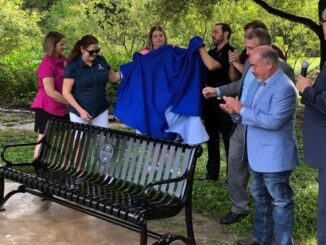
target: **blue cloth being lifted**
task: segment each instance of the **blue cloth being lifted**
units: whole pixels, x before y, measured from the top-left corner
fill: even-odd
[[[202,143],[208,139],[207,134],[200,120],[202,104],[201,105],[202,96],[201,95],[202,83],[205,79],[206,69],[197,50],[204,45],[201,37],[195,37],[190,40],[188,49],[165,45],[155,50],[144,56],[138,53],[134,53],[133,62],[128,63],[121,66],[120,70],[123,75],[117,94],[117,101],[114,113],[123,123],[140,131],[145,134],[155,137],[166,139],[175,139],[178,134],[183,140],[190,144]],[[193,131],[187,124],[189,121],[194,122],[194,118],[196,122],[196,126]],[[167,118],[173,117],[173,122],[168,122]],[[191,139],[193,134],[196,139]],[[173,123],[178,123],[178,125],[173,125]]]

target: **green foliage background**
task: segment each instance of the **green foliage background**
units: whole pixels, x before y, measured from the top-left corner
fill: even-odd
[[[211,29],[213,24],[219,22],[225,22],[230,24],[233,30],[231,43],[241,51],[243,44],[243,25],[254,19],[259,19],[266,23],[274,39],[274,43],[283,49],[291,66],[298,67],[302,57],[319,57],[319,47],[318,38],[305,27],[268,14],[251,0],[195,0],[183,1],[145,0],[0,0],[1,7],[0,12],[0,43],[0,87],[1,91],[0,100],[9,102],[16,105],[23,105],[28,106],[31,102],[37,89],[35,71],[43,55],[41,44],[46,33],[53,30],[62,32],[66,37],[66,55],[70,51],[74,43],[84,35],[90,33],[95,35],[100,41],[102,53],[113,67],[118,69],[121,64],[131,61],[132,54],[144,47],[148,31],[152,25],[160,24],[166,29],[170,43],[185,47],[192,36],[198,35],[203,37],[209,49],[211,42]],[[303,16],[318,22],[317,0],[302,0],[299,5],[296,0],[284,1],[276,1],[268,0],[270,4],[287,12]],[[108,86],[108,95],[114,97],[116,86]]]

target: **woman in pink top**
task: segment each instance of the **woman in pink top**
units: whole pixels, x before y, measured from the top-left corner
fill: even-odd
[[[140,51],[141,54],[145,55],[151,51],[160,47],[167,44],[167,38],[166,34],[164,30],[161,26],[153,26],[150,30],[145,48]]]
[[[63,54],[64,48],[64,37],[61,33],[55,32],[49,32],[46,36],[43,43],[43,47],[45,54],[36,72],[38,79],[38,91],[31,107],[35,112],[35,125],[34,130],[38,135],[38,142],[43,136],[48,119],[53,117],[62,119],[69,120],[67,108],[66,109],[67,101],[63,96],[62,91],[64,68],[66,65],[66,59]],[[39,145],[36,145],[34,152],[34,158],[38,157]]]

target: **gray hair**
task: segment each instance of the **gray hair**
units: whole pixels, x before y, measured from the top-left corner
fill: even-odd
[[[266,45],[271,46],[272,42],[272,40],[271,36],[265,29],[261,28],[254,28],[256,29],[252,29],[245,37],[247,39],[252,40],[253,38],[257,38],[259,41],[259,46],[264,45]]]

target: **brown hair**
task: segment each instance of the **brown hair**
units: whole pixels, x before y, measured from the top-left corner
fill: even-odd
[[[227,39],[229,40],[231,36],[232,32],[230,25],[229,25],[225,23],[216,23],[215,26],[221,26],[223,33],[225,32],[229,32],[228,33]]]
[[[167,36],[164,30],[161,26],[153,26],[150,30],[148,36],[145,48],[151,50],[153,49],[152,38],[152,34],[153,36],[154,31],[159,31],[163,33],[165,38],[165,43],[163,44],[167,44]]]
[[[65,38],[63,34],[59,33],[60,32],[50,31],[46,36],[43,42],[43,49],[45,53],[51,56],[53,56],[55,51],[55,48],[57,44],[58,43],[64,38]]]
[[[244,31],[245,31],[251,28],[253,29],[260,28],[265,29],[267,32],[267,27],[262,21],[258,20],[254,20],[248,23],[244,26]]]
[[[88,47],[93,44],[97,44],[99,43],[97,39],[92,35],[86,35],[81,38],[81,39],[76,42],[70,54],[67,59],[67,62],[71,62],[72,61],[78,57],[80,57],[82,53],[81,52],[80,48],[82,47],[86,49]]]

